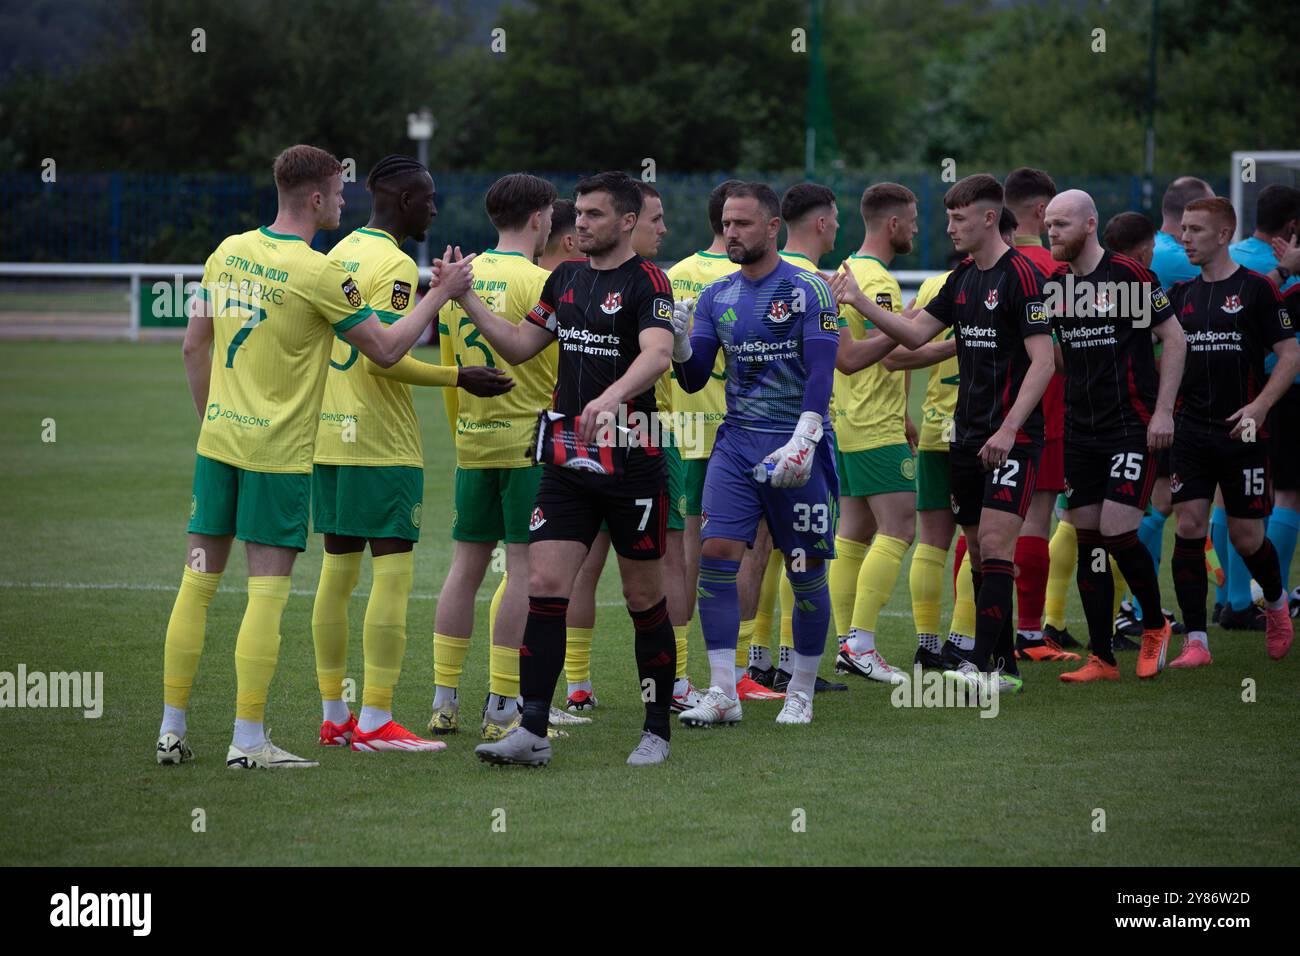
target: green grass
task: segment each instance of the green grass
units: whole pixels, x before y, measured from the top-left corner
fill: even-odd
[[[89,312],[128,313],[130,306],[127,287],[124,282],[119,289],[109,289],[101,287],[81,288],[51,288],[39,291],[30,291],[14,288],[6,289],[0,296],[0,311],[55,313],[63,314]]]
[[[151,756],[160,714],[163,633],[183,561],[196,424],[176,345],[9,343],[0,352],[0,477],[0,671],[103,671],[106,703],[98,721],[69,710],[2,710],[0,864],[652,864],[711,863],[1202,865],[1293,862],[1300,831],[1293,808],[1300,712],[1300,653],[1279,664],[1265,658],[1262,635],[1211,634],[1215,666],[1139,684],[1126,654],[1120,685],[1067,687],[1056,681],[1062,665],[1026,665],[1027,689],[989,720],[970,710],[895,709],[884,686],[853,680],[850,693],[817,698],[816,722],[809,728],[776,728],[774,704],[750,704],[741,727],[707,733],[674,728],[672,760],[665,767],[635,771],[623,765],[640,727],[629,625],[612,564],[602,581],[593,670],[602,704],[594,722],[556,744],[552,767],[542,771],[492,770],[471,757],[474,735],[461,733],[441,755],[378,755],[325,751],[315,772],[243,775],[222,768],[233,712],[233,643],[243,606],[244,559],[238,551],[210,613],[206,653],[193,693],[190,724],[196,764],[160,769]],[[433,599],[448,565],[452,454],[438,395],[419,395],[428,464],[424,522],[397,717],[416,729],[426,722],[432,682]],[[310,632],[310,603],[322,555],[318,537],[296,566],[267,722],[280,745],[314,754],[319,715]],[[882,622],[879,643],[890,661],[905,662],[913,651],[905,567]],[[463,698],[470,713],[487,691],[484,603],[466,669]],[[351,676],[361,677],[360,628],[369,581],[368,564],[352,607]],[[692,673],[700,680],[707,669],[697,624],[691,632]],[[1242,681],[1256,680],[1258,703],[1242,703]],[[45,418],[55,419],[57,442],[40,441]],[[206,811],[207,832],[190,829],[195,807]],[[796,808],[806,812],[806,832],[791,831]],[[1106,832],[1092,832],[1096,808],[1106,812]],[[1069,623],[1083,631],[1078,601],[1071,601]],[[497,808],[505,810],[506,832],[492,831]]]

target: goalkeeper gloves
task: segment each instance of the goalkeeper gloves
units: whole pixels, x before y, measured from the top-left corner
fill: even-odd
[[[694,298],[674,302],[672,323],[674,342],[672,361],[680,363],[689,361],[693,353],[690,341],[690,326],[695,302]]]
[[[763,462],[773,464],[770,474],[770,484],[774,487],[782,488],[803,487],[810,478],[817,444],[823,435],[823,417],[815,412],[803,412],[791,437],[787,443],[766,457]]]

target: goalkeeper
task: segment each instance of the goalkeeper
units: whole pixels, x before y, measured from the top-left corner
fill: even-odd
[[[828,629],[830,604],[824,560],[834,557],[838,491],[833,439],[826,422],[839,336],[838,310],[824,279],[778,257],[780,207],[775,193],[764,183],[746,183],[729,190],[722,218],[728,257],[742,268],[704,288],[694,310],[694,330],[687,339],[690,304],[679,301],[674,314],[674,359],[678,382],[689,393],[705,386],[720,346],[727,366],[726,415],[707,468],[702,499],[699,611],[712,674],[710,690],[700,704],[679,714],[683,725],[700,727],[739,722],[742,712],[735,685],[735,651],[740,620],[735,578],[746,547],[752,546],[760,517],[767,520],[775,548],[784,554],[787,574],[794,591],[794,669],[778,724],[810,723],[814,685]]]

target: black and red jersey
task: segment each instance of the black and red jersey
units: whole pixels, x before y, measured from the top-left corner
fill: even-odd
[[[1049,441],[1062,438],[1064,434],[1065,377],[1061,374],[1054,374],[1043,395],[1042,406],[1044,421],[1044,440]],[[1048,248],[1042,244],[1039,237],[1015,236],[1015,248],[1030,259],[1044,276],[1050,277],[1068,272],[1068,263],[1054,259]]]
[[[952,271],[939,293],[923,309],[956,332],[959,385],[954,417],[953,445],[976,451],[999,429],[1017,397],[1030,363],[1023,341],[1031,335],[1051,333],[1042,290],[1044,278],[1026,255],[1010,248],[991,268],[981,271],[969,257]],[[1017,443],[1041,446],[1043,439],[1043,417],[1040,403],[1027,417],[1017,436]]]
[[[1066,442],[1098,440],[1104,442],[1126,439],[1145,440],[1147,426],[1155,406],[1159,379],[1150,330],[1175,316],[1170,301],[1155,275],[1132,258],[1106,251],[1094,271],[1086,275],[1067,274],[1050,277],[1044,285],[1045,299],[1066,366]]]
[[[1187,339],[1187,358],[1176,407],[1175,427],[1202,435],[1225,436],[1232,430],[1226,419],[1256,398],[1266,383],[1265,360],[1275,344],[1294,335],[1293,321],[1276,287],[1264,276],[1241,266],[1224,279],[1210,283],[1201,277],[1175,284],[1169,296]]]
[[[539,301],[526,318],[557,337],[559,344],[554,410],[574,417],[625,373],[640,354],[639,334],[648,327],[672,331],[673,298],[669,279],[654,263],[636,254],[615,269],[594,269],[588,260],[568,260],[557,266],[545,283]],[[657,410],[653,384],[629,402],[629,409],[651,415]]]

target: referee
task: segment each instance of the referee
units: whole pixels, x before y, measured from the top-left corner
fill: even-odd
[[[477,746],[475,753],[488,763],[535,766],[549,764],[548,711],[565,656],[567,607],[575,578],[603,519],[618,557],[624,593],[635,630],[635,653],[646,714],[641,741],[627,761],[632,765],[658,764],[667,758],[676,648],[667,610],[661,569],[668,507],[664,458],[653,431],[609,427],[615,423],[656,422],[655,381],[668,369],[673,347],[671,285],[661,269],[632,251],[632,235],[643,204],[637,182],[622,172],[605,172],[581,180],[575,190],[577,246],[589,259],[564,261],[552,272],[535,307],[518,323],[493,314],[472,291],[459,301],[496,352],[512,365],[520,364],[558,340],[559,352],[553,408],[557,438],[544,438],[543,445],[560,449],[544,467],[530,524],[529,612],[520,654],[520,690],[525,702],[520,726],[499,741]]]

